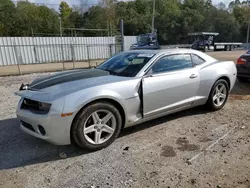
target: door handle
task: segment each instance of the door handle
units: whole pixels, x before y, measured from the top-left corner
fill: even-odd
[[[190,77],[192,79],[198,77],[198,75],[196,74],[191,74]]]

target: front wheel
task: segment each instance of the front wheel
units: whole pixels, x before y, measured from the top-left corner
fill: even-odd
[[[81,147],[87,150],[96,151],[94,150],[99,150],[108,146],[117,138],[120,132],[122,125],[122,119],[120,114],[118,110],[115,106],[110,103],[106,102],[99,102],[90,105],[83,109],[77,116],[72,126],[72,136],[75,142]]]
[[[207,103],[208,107],[213,110],[218,110],[222,108],[225,104],[227,100],[229,91],[229,87],[227,82],[225,80],[221,79],[214,84],[211,90]]]

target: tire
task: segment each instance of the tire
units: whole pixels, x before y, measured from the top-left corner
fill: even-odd
[[[204,52],[208,52],[208,46],[207,44],[204,48]]]
[[[239,82],[243,82],[243,83],[248,81],[248,79],[243,77],[237,77],[239,81]]]
[[[82,148],[86,150],[93,151],[99,150],[104,148],[108,146],[113,143],[118,136],[122,127],[122,119],[120,113],[116,107],[112,104],[108,102],[98,102],[90,105],[81,110],[77,116],[76,116],[72,126],[71,133],[74,141]],[[104,117],[108,117],[106,123]],[[107,116],[109,113],[109,117]]]
[[[227,101],[228,98],[229,88],[227,81],[223,79],[218,79],[220,80],[216,81],[212,88],[210,92],[209,97],[206,104],[208,107],[210,109],[214,111],[219,110],[224,106]],[[219,93],[216,94],[218,87],[220,90],[223,85],[225,88],[225,90],[219,94]],[[217,98],[219,97],[220,102],[218,104],[218,102]],[[222,96],[223,94],[223,98]]]
[[[214,47],[214,51],[217,51],[217,49],[215,45]]]
[[[228,45],[225,46],[225,51],[230,51],[230,46]]]

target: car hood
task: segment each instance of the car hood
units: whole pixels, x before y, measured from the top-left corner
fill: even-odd
[[[18,92],[14,93],[17,95],[35,100],[38,100],[42,102],[48,102],[77,91],[88,88],[112,83],[117,82],[123,81],[131,79],[130,77],[125,77],[110,75],[109,72],[97,69],[87,69],[83,70],[69,71],[55,74],[42,78],[36,79],[24,89],[22,89]]]

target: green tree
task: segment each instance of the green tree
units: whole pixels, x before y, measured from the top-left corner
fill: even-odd
[[[107,0],[99,0],[99,5],[88,7],[86,3],[88,0],[80,0],[81,4],[77,7],[70,7],[64,0],[60,4],[58,12],[45,6],[38,6],[27,1],[19,1],[16,6],[9,0],[0,0],[0,35],[9,36],[30,36],[32,30],[37,33],[59,33],[59,17],[60,17],[64,28],[70,27],[94,29],[104,29],[109,27],[113,34],[118,34],[120,18],[124,20],[124,27],[125,35],[137,35],[143,33],[151,32],[152,10],[153,0],[139,0],[129,1]],[[171,44],[180,43],[185,36],[190,32],[207,31],[216,32],[220,33],[218,39],[222,41],[231,40],[235,40],[244,42],[250,17],[249,7],[247,7],[247,0],[240,2],[240,0],[234,0],[229,5],[229,9],[225,10],[224,8],[218,9],[213,5],[211,0],[156,0],[155,19],[155,29],[157,29],[158,38],[161,44]],[[90,31],[78,31],[77,36],[96,36],[102,34],[107,34],[106,32]]]
[[[64,1],[62,1],[59,6],[60,18],[61,18],[63,27],[70,27],[72,26],[69,20],[69,18],[72,12],[72,8],[70,8],[70,6]]]
[[[38,6],[37,8],[38,24],[35,31],[39,32],[44,33],[56,34],[60,32],[59,23],[59,16],[57,12],[53,9],[49,9],[48,7],[44,6]]]
[[[240,34],[239,38],[240,40],[245,42],[246,37],[247,33],[247,29],[250,19],[250,8],[243,2],[244,3],[240,6],[237,6],[233,8],[233,14],[238,23],[239,23],[240,27],[239,32],[240,30]]]
[[[15,35],[20,36],[31,36],[32,32],[37,33],[42,33],[47,34],[45,33],[55,34],[59,33],[59,18],[58,14],[55,10],[51,9],[46,6],[38,6],[34,4],[27,2],[18,2],[15,11],[15,21],[11,23],[15,28]]]
[[[21,2],[21,1],[17,3],[15,14],[15,22],[13,23],[15,27],[16,28],[17,28],[16,34],[19,36],[31,36],[32,30],[38,31],[38,29],[35,29],[38,27],[39,23],[39,19],[38,15],[37,6],[31,3],[27,2]]]
[[[0,0],[0,35],[2,36],[15,35],[15,29],[13,24],[15,21],[15,6],[13,2],[9,0]]]

